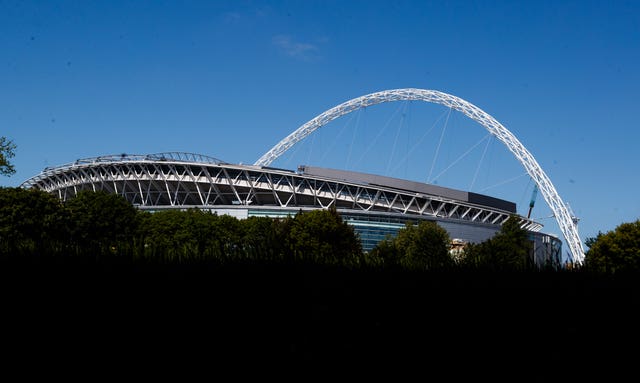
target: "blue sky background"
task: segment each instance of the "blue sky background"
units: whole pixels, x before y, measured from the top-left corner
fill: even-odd
[[[234,163],[251,163],[300,125],[328,109],[350,99],[381,90],[407,87],[439,90],[462,98],[485,110],[508,128],[534,155],[579,219],[582,239],[640,218],[638,158],[640,136],[637,113],[640,85],[640,2],[634,1],[445,1],[86,1],[0,1],[0,135],[12,139],[17,146],[14,162],[18,172],[11,177],[0,177],[0,186],[16,186],[46,168],[86,157],[122,153],[141,154],[168,151],[185,151],[210,155]],[[533,186],[515,159],[479,125],[461,115],[427,103],[401,102],[371,107],[332,122],[272,164],[292,168],[303,163],[331,167],[341,167],[425,181],[490,194],[516,202],[520,213],[525,215]],[[532,216],[545,224],[545,232],[560,233],[540,195]],[[491,186],[513,178],[501,188]]]

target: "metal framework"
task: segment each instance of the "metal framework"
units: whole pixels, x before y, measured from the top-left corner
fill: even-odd
[[[381,91],[356,98],[343,103],[322,113],[301,126],[278,143],[254,163],[259,166],[267,166],[287,150],[316,130],[335,119],[359,109],[386,102],[399,101],[423,101],[443,105],[458,111],[480,124],[491,134],[499,139],[511,152],[522,165],[537,185],[546,202],[553,212],[562,233],[569,247],[573,262],[582,265],[584,258],[584,252],[578,232],[577,221],[559,195],[551,181],[532,155],[520,142],[515,136],[494,118],[476,106],[458,97],[440,91],[410,88]]]
[[[99,157],[81,160],[62,166],[46,169],[40,174],[24,182],[21,187],[39,189],[56,194],[62,201],[71,198],[82,190],[102,190],[123,196],[141,209],[182,208],[196,207],[208,209],[216,208],[280,209],[327,208],[334,205],[338,210],[393,213],[411,216],[480,224],[502,225],[512,213],[504,210],[428,194],[345,181],[284,170],[247,165],[228,164],[212,158],[181,153],[151,155],[120,155]],[[521,217],[521,227],[531,231],[539,231],[543,226],[534,221]]]

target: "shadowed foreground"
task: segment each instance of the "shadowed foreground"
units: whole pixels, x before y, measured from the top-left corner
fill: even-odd
[[[180,374],[207,370],[212,378],[226,369],[238,377],[247,374],[296,377],[303,380],[334,371],[362,375],[445,374],[450,378],[490,377],[516,381],[571,381],[594,376],[609,377],[609,382],[632,365],[637,356],[638,284],[633,276],[605,277],[576,272],[495,273],[461,272],[353,271],[306,265],[160,265],[89,261],[76,258],[23,261],[4,260],[1,270],[5,352],[10,352],[5,366],[24,366],[24,374],[46,371],[66,374],[84,371],[111,373],[133,367],[136,372],[159,374],[179,367]]]

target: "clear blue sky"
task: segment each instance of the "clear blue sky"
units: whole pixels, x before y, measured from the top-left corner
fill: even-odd
[[[440,90],[463,98],[488,112],[515,134],[538,161],[580,220],[580,236],[585,238],[640,218],[638,159],[640,136],[637,113],[640,85],[640,1],[598,1],[310,1],[0,1],[0,136],[7,136],[17,145],[14,177],[0,177],[0,186],[16,186],[48,167],[103,154],[185,151],[210,155],[234,163],[251,163],[294,129],[320,113],[344,101],[376,91],[408,87]],[[387,161],[357,169],[387,174],[392,167],[403,169],[390,175],[425,180],[456,159],[455,144],[467,140],[466,131],[479,135],[464,142],[463,151],[480,142],[469,156],[493,174],[509,177],[523,171],[509,167],[495,142],[482,141],[485,131],[478,125],[465,129],[465,117],[453,117],[430,133],[431,150],[420,149],[426,159],[396,164],[393,159],[411,148],[436,119],[419,121],[428,104],[400,103],[353,114],[297,148],[300,159],[321,166],[339,166],[326,159],[332,138],[341,137],[338,147],[345,165],[362,163],[358,149]],[[525,213],[532,187],[523,176],[520,186],[498,196],[517,202],[521,213]],[[440,181],[443,186],[469,188],[478,172],[469,164],[465,170],[450,172],[465,182]],[[533,216],[540,217],[546,231],[560,233],[539,195]],[[374,121],[390,121],[394,114],[404,116],[378,130]],[[378,136],[388,152],[365,143]],[[282,159],[280,166],[293,167],[301,164]]]

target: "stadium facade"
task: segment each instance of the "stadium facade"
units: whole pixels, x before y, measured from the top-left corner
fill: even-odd
[[[361,239],[364,251],[368,251],[388,235],[394,236],[407,222],[417,223],[422,220],[434,221],[449,233],[454,251],[467,243],[479,243],[494,236],[506,220],[517,212],[515,203],[480,194],[383,176],[301,165],[297,170],[281,169],[267,166],[232,164],[207,156],[189,153],[173,152],[147,155],[110,155],[79,160],[65,165],[47,168],[21,185],[26,188],[37,188],[56,195],[62,200],[72,198],[81,190],[100,190],[121,195],[140,209],[154,211],[165,209],[184,209],[195,208],[233,216],[241,219],[254,216],[283,217],[302,211],[335,207],[346,222],[353,226]],[[561,264],[561,241],[555,236],[541,232],[542,225],[519,215],[522,228],[527,230],[534,247],[534,258],[537,264]]]

